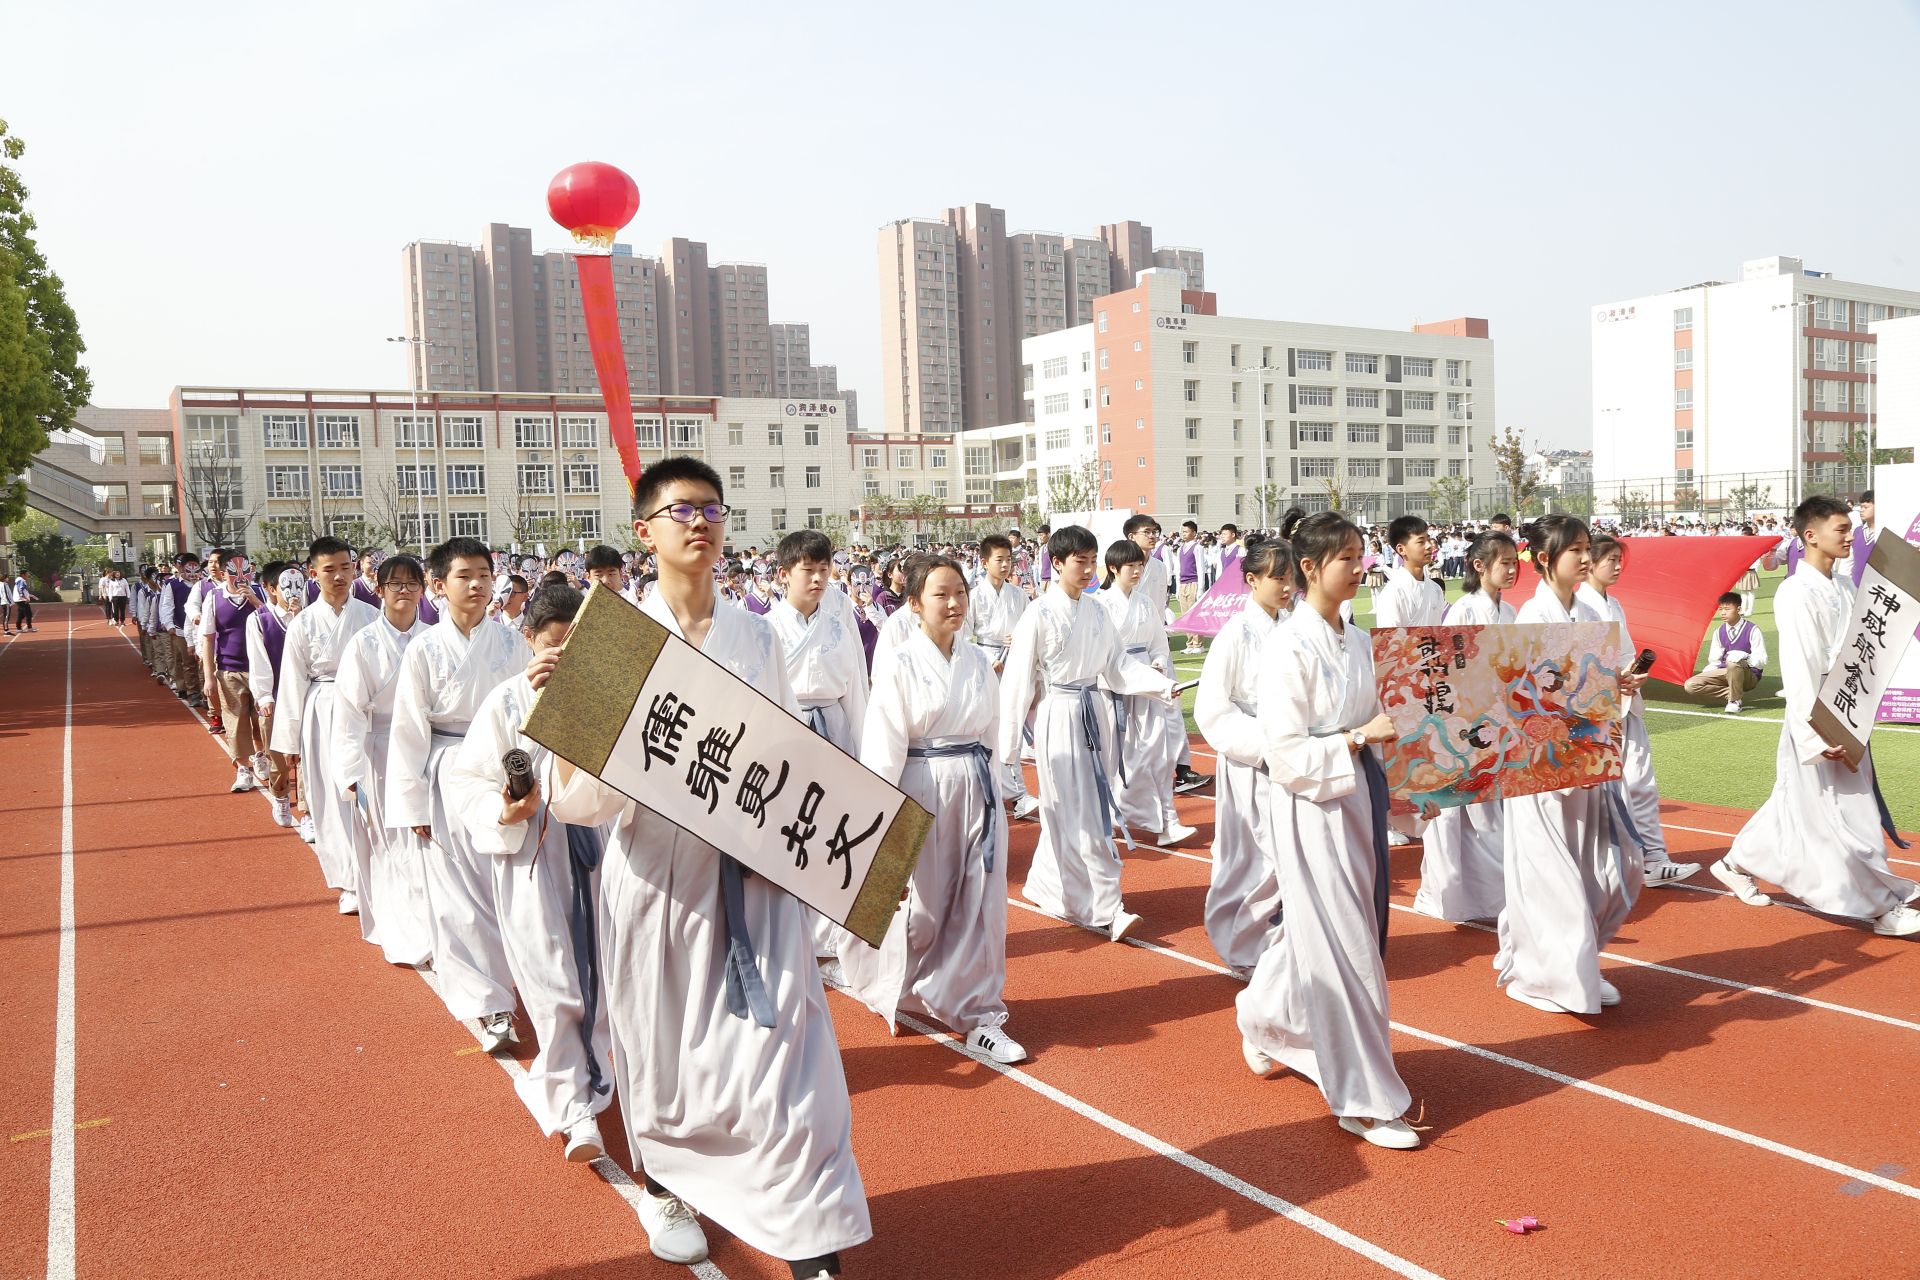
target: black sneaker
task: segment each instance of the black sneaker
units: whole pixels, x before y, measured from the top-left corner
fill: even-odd
[[[1174,791],[1179,794],[1190,793],[1208,785],[1213,779],[1212,775],[1198,773],[1189,766],[1184,766],[1176,770]]]

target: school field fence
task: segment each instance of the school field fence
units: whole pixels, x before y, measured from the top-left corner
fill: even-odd
[[[1511,486],[1500,484],[1472,488],[1466,493],[1463,512],[1441,511],[1437,493],[1430,496],[1433,513],[1443,519],[1456,518],[1483,519],[1502,511],[1519,518],[1558,511],[1593,519],[1611,519],[1627,525],[1673,518],[1737,522],[1767,514],[1783,516],[1804,496],[1823,492],[1852,501],[1871,486],[1871,468],[1813,464],[1803,474],[1787,470],[1700,475],[1687,478],[1671,475],[1552,484],[1541,482],[1528,494],[1516,496]]]

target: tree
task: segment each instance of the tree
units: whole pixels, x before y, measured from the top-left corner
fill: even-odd
[[[1346,501],[1346,495],[1343,490],[1341,480],[1336,476],[1321,477],[1319,483],[1327,495],[1328,509],[1335,512],[1343,512]]]
[[[1641,525],[1647,521],[1651,513],[1651,503],[1646,492],[1640,489],[1619,494],[1615,501],[1615,507],[1622,525],[1630,527]]]
[[[186,475],[184,498],[199,545],[219,548],[234,547],[244,548],[247,529],[260,512],[259,503],[247,508],[241,470],[236,460],[207,445],[190,448],[183,459]]]
[[[1876,432],[1870,424],[1858,424],[1844,430],[1839,449],[1842,463],[1846,470],[1842,488],[1851,493],[1866,489],[1871,484],[1871,468],[1876,460],[1875,439]]]
[[[1510,425],[1505,430],[1504,437],[1496,435],[1490,440],[1490,448],[1496,469],[1515,515],[1523,517],[1533,513],[1539,483],[1527,466],[1528,452],[1523,435]]]
[[[74,542],[59,533],[58,522],[38,512],[30,512],[13,526],[17,561],[28,576],[42,587],[48,598],[58,590],[58,577],[74,565]]]
[[[1093,511],[1098,508],[1102,481],[1101,460],[1091,455],[1081,462],[1066,468],[1055,469],[1048,477],[1047,492],[1047,505],[1050,513],[1056,515]]]
[[[1288,506],[1285,500],[1285,487],[1274,482],[1267,482],[1255,486],[1251,495],[1253,506],[1250,514],[1255,521],[1261,520],[1263,511],[1265,523],[1275,528]]]
[[[52,272],[32,237],[37,222],[25,209],[29,193],[18,173],[9,163],[0,162],[0,477],[23,477],[34,454],[46,447],[51,432],[69,428],[92,394],[89,372],[78,362],[85,346],[59,276]],[[9,524],[27,510],[24,477],[0,486],[0,527]],[[21,139],[9,135],[6,122],[0,119],[0,161],[18,161],[26,148]]]
[[[1434,516],[1442,522],[1453,522],[1466,516],[1470,486],[1466,476],[1450,475],[1436,478],[1429,486],[1429,495]]]
[[[875,548],[891,547],[901,542],[904,536],[905,526],[900,505],[896,500],[886,495],[877,494],[865,497],[862,506],[865,545]]]
[[[1744,522],[1755,508],[1768,506],[1770,501],[1770,486],[1753,483],[1733,487],[1728,493],[1728,499],[1736,522]]]

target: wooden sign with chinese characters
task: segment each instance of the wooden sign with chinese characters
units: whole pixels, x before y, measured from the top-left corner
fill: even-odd
[[[1852,621],[1832,667],[1822,684],[1810,718],[1813,729],[1831,745],[1843,749],[1849,767],[1857,768],[1865,752],[1882,698],[1914,636],[1916,618],[1920,618],[1920,550],[1899,537],[1884,534],[1877,539],[1854,595]],[[1837,575],[1848,572],[1845,563],[1834,566]]]
[[[812,732],[807,725],[615,593],[595,585],[588,593],[559,660],[522,728],[528,736],[668,821],[726,853],[866,941],[878,947],[903,896],[932,816],[903,793]]]
[[[1383,765],[1393,797],[1416,808],[1451,807],[1609,781],[1622,776],[1616,724],[1624,714],[1618,687],[1619,632],[1614,623],[1579,622],[1377,629],[1370,634],[1382,709],[1393,722],[1397,737],[1382,748]]]

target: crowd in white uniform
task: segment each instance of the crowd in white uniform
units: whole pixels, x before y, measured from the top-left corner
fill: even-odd
[[[825,985],[840,986],[896,1029],[903,1014],[943,1023],[996,1063],[1023,1061],[1005,1000],[1009,805],[1040,824],[1023,896],[1043,912],[1119,941],[1140,921],[1123,903],[1121,842],[1180,843],[1196,834],[1174,814],[1175,790],[1192,788],[1167,631],[1167,600],[1184,569],[1157,549],[1158,525],[1138,516],[1104,555],[1085,528],[1062,527],[1027,564],[1009,537],[986,537],[966,563],[933,553],[881,568],[877,612],[820,532],[789,534],[772,556],[776,592],[732,592],[716,567],[728,512],[718,475],[694,459],[669,459],[642,477],[634,509],[653,572],[629,582],[622,556],[596,547],[583,568],[924,805],[935,817],[905,900],[880,947],[868,947],[689,833],[550,754],[517,731],[582,601],[573,585],[500,576],[484,544],[456,537],[427,557],[362,557],[330,537],[313,542],[306,566],[274,573],[247,623],[247,685],[266,747],[239,767],[278,780],[297,773],[323,878],[389,962],[429,969],[450,1014],[475,1023],[489,1051],[513,1041],[521,1007],[539,1048],[516,1088],[538,1125],[575,1161],[603,1155],[597,1118],[617,1092],[644,1194],[640,1214],[656,1255],[680,1263],[706,1256],[700,1213],[809,1278],[839,1272],[838,1252],[872,1235]],[[1377,697],[1369,642],[1350,614],[1370,567],[1364,533],[1336,514],[1290,515],[1279,539],[1224,539],[1247,582],[1247,601],[1208,647],[1194,708],[1200,733],[1219,759],[1206,936],[1244,986],[1236,1001],[1243,1061],[1260,1076],[1285,1067],[1316,1083],[1342,1128],[1387,1149],[1420,1145],[1388,1039],[1387,848],[1419,831],[1391,832],[1377,746],[1395,735]],[[1636,675],[1628,674],[1623,781],[1444,811],[1426,822],[1416,911],[1454,922],[1497,920],[1496,982],[1511,998],[1547,1012],[1591,1015],[1620,1000],[1597,960],[1645,885],[1678,884],[1700,869],[1667,857]],[[1804,725],[1847,618],[1846,507],[1818,497],[1801,505],[1792,527],[1805,552],[1775,601],[1788,712],[1774,794],[1712,871],[1747,903],[1765,905],[1761,876],[1822,911],[1871,919],[1882,934],[1919,932],[1918,887],[1889,873],[1870,756],[1851,772]],[[1622,572],[1622,546],[1570,516],[1548,516],[1523,532],[1541,585],[1519,613],[1501,598],[1521,572],[1520,544],[1498,529],[1450,549],[1413,517],[1388,530],[1396,562],[1374,599],[1383,626],[1628,619],[1609,591]],[[149,575],[133,588],[133,616],[149,638],[182,638]],[[228,617],[245,612],[251,565],[220,556]],[[1429,566],[1455,550],[1468,588],[1451,606]],[[166,644],[147,647],[160,676],[182,659]],[[1039,787],[1029,796],[1020,763],[1030,752]],[[428,592],[439,621],[419,619]]]

